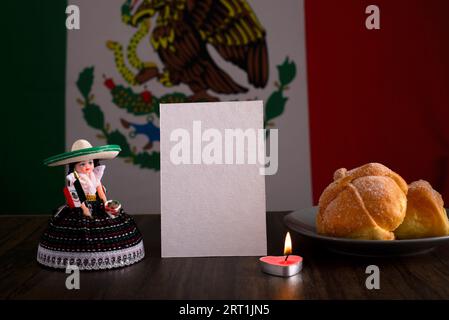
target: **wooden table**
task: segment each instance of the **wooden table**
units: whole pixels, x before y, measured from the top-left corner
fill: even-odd
[[[46,225],[49,216],[0,216],[0,299],[422,299],[449,299],[449,245],[444,245],[425,255],[396,258],[357,258],[333,254],[322,249],[298,235],[292,234],[294,253],[304,257],[304,268],[301,274],[290,278],[273,277],[262,273],[259,269],[257,257],[177,258],[160,259],[160,215],[136,215],[136,221],[144,236],[146,251],[146,258],[138,264],[122,269],[106,271],[95,271],[81,272],[80,290],[67,290],[65,286],[67,273],[44,268],[38,265],[35,258],[38,240]],[[268,245],[269,254],[278,254],[282,252],[284,236],[286,230],[282,220],[286,212],[267,213]],[[366,275],[365,268],[372,263],[380,267],[380,290],[368,290],[365,285]]]

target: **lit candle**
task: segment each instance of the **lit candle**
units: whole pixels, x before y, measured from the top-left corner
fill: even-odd
[[[266,256],[259,259],[261,267],[263,272],[273,275],[284,277],[289,277],[294,275],[300,272],[302,268],[302,262],[303,258],[299,256],[295,255],[291,255],[292,251],[292,246],[291,237],[288,231],[285,238],[284,251],[284,256]]]

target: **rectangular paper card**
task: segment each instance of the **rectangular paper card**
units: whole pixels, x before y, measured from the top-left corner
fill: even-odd
[[[267,255],[266,232],[265,176],[258,170],[263,167],[263,159],[253,159],[257,155],[263,158],[264,153],[263,136],[263,101],[232,102],[160,104],[161,155],[161,257],[241,256],[256,256]]]

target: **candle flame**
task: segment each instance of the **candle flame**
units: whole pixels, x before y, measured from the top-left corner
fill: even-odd
[[[292,243],[291,239],[290,234],[288,231],[285,238],[284,251],[284,255],[288,255],[292,254]]]

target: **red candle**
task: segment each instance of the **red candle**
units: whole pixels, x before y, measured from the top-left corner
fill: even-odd
[[[259,259],[261,267],[263,272],[273,275],[279,276],[286,277],[292,276],[300,272],[302,268],[302,262],[303,258],[299,256],[295,255],[291,255],[292,251],[292,247],[290,234],[288,232],[285,239],[284,250],[284,256],[266,256]]]

